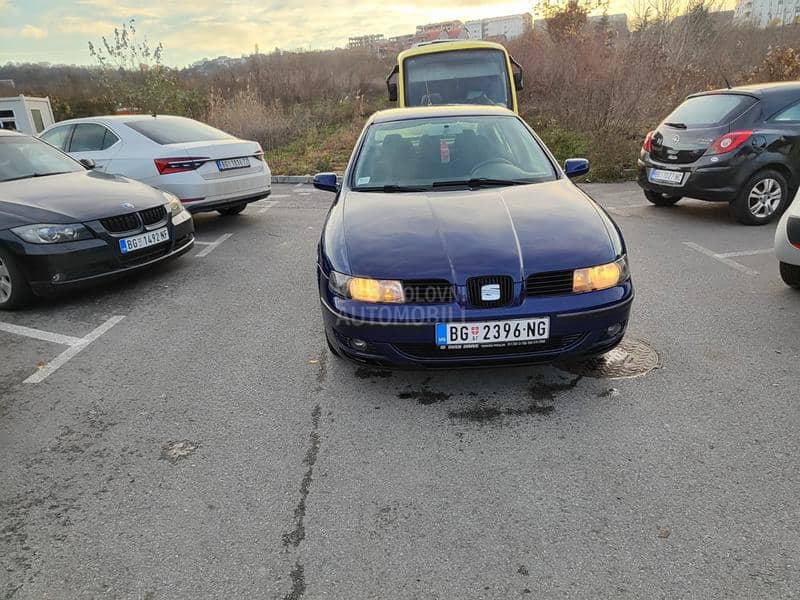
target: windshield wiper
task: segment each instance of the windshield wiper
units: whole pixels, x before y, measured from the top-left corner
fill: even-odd
[[[4,179],[0,180],[0,181],[5,182],[20,180],[29,178],[42,177],[53,175],[65,174],[70,172],[49,172],[47,173],[35,173],[27,174],[22,176]]]
[[[667,122],[663,123],[667,126],[678,129],[686,129],[688,128],[686,124],[685,123],[669,122]]]
[[[355,191],[364,192],[373,192],[375,191],[387,193],[402,192],[414,192],[425,191],[431,188],[427,186],[405,186],[390,184],[389,185],[364,187],[362,186],[354,188]]]
[[[461,180],[439,181],[433,182],[432,187],[442,187],[465,186],[472,188],[476,188],[484,186],[501,186],[524,185],[530,184],[530,181],[487,178],[472,178],[467,180]]]

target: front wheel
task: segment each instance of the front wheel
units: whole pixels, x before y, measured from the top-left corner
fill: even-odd
[[[680,196],[674,196],[650,190],[645,190],[644,194],[648,201],[655,205],[664,207],[673,205],[683,198]]]
[[[28,282],[10,254],[6,251],[0,250],[0,310],[7,310],[19,308],[30,302],[32,295]]]
[[[752,176],[739,193],[737,197],[731,204],[731,211],[735,219],[744,225],[763,225],[768,223],[778,216],[786,206],[788,195],[788,187],[786,179],[780,172],[766,168]]]
[[[219,214],[225,216],[233,216],[238,214],[242,212],[246,208],[246,204],[244,203],[238,205],[218,210]]]
[[[796,289],[800,289],[800,266],[782,262],[779,265],[780,274],[784,282],[789,286]]]

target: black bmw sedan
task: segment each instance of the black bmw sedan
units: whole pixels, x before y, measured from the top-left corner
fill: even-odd
[[[191,217],[175,196],[125,178],[97,173],[44,142],[22,134],[0,131],[0,310],[22,307],[35,295],[50,295],[60,290],[93,283],[111,276],[117,276],[184,254],[194,245],[194,230]]]
[[[690,96],[679,106],[653,131],[647,135],[639,157],[639,183],[649,201],[660,206],[673,205],[683,197],[712,201],[728,202],[734,217],[743,224],[758,225],[768,223],[780,215],[790,202],[800,183],[800,81],[752,85],[695,94]]]

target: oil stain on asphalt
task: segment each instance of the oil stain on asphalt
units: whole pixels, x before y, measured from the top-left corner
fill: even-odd
[[[421,383],[420,387],[416,389],[411,388],[406,391],[398,393],[397,397],[404,400],[411,399],[417,400],[420,405],[430,405],[446,401],[452,396],[452,394],[430,390],[429,384],[432,379],[429,377]]]
[[[363,379],[375,379],[379,378],[383,379],[392,377],[392,373],[390,370],[380,369],[374,369],[366,367],[360,367],[356,369],[354,374],[356,378]]]
[[[551,415],[555,409],[554,403],[558,395],[571,390],[575,388],[583,377],[577,376],[573,379],[549,383],[544,381],[544,375],[539,375],[527,377],[530,385],[528,391],[531,401],[524,407],[513,407],[495,406],[480,404],[467,409],[449,411],[448,415],[451,419],[483,424],[494,422],[506,417],[517,417],[537,415]]]

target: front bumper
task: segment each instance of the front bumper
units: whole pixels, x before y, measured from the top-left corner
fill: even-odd
[[[126,255],[121,254],[118,247],[118,238],[109,235],[95,222],[85,223],[98,236],[91,239],[60,244],[32,244],[22,241],[9,231],[0,232],[0,242],[14,254],[26,275],[32,290],[36,295],[47,296],[71,289],[91,286],[103,280],[122,276],[183,255],[194,246],[194,229],[192,219],[188,218],[176,226],[169,221],[170,237],[169,242]]]
[[[559,298],[532,298],[524,300],[521,305],[497,310],[465,311],[450,305],[397,305],[395,314],[379,321],[348,314],[350,301],[337,304],[335,300],[322,296],[323,319],[329,341],[340,354],[356,361],[387,366],[437,368],[542,363],[603,353],[615,347],[624,337],[634,296],[633,284],[629,281],[610,290],[580,295],[581,308],[565,309]],[[550,316],[550,338],[546,343],[502,348],[489,348],[470,350],[441,350],[435,343],[435,322],[447,320],[482,321],[526,318]],[[392,316],[413,315],[416,320],[398,321]],[[352,340],[366,341],[366,347],[356,348]],[[619,332],[609,334],[608,329],[619,325]]]
[[[741,157],[703,157],[694,163],[688,164],[669,164],[656,161],[644,153],[638,160],[638,185],[644,189],[673,196],[680,196],[715,202],[729,202],[735,199],[751,174]],[[674,186],[657,184],[649,181],[649,173],[652,168],[684,173],[682,186]],[[716,162],[711,162],[711,158],[717,158]]]

